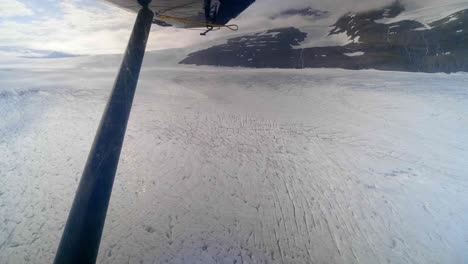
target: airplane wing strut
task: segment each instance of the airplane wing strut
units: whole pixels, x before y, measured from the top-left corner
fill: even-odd
[[[208,27],[217,26],[230,27],[226,23],[241,12],[255,0],[155,0],[153,4],[151,0],[105,0],[128,10],[137,12],[137,17],[116,79],[92,146],[72,205],[54,261],[55,264],[80,264],[95,263],[98,253],[103,229],[122,146],[140,72],[147,42],[152,24],[166,23],[169,17],[174,17],[180,19],[173,26],[178,25],[184,28],[198,26],[194,21],[202,21],[203,25]],[[212,1],[219,1],[221,6],[214,5],[218,13],[222,12],[224,17],[214,16]],[[161,17],[160,10],[165,10],[165,21],[155,22],[155,12]],[[203,14],[203,20],[199,20],[201,9],[204,13],[207,6],[208,15]],[[209,9],[206,4],[210,4]]]
[[[143,59],[146,45],[154,14],[147,6],[139,10],[135,23],[124,57],[107,105],[103,115],[83,172],[64,230],[54,262],[58,264],[66,263],[71,264],[95,263],[97,256],[105,219],[125,133]]]

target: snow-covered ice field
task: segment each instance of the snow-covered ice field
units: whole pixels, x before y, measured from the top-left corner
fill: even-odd
[[[157,68],[147,64],[143,70],[137,91],[111,200],[98,259],[100,263],[442,263],[468,263],[468,74],[425,74],[327,69],[295,70],[260,70],[178,66]],[[0,71],[0,263],[50,263],[53,259],[76,188],[102,112],[119,64],[103,67],[98,61],[81,64],[76,61],[92,59],[74,58],[57,62],[68,67],[51,66],[56,61],[38,60],[34,63],[3,65]]]

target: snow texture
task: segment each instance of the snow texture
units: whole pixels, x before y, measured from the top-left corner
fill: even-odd
[[[151,67],[149,56],[143,69],[132,112],[111,200],[98,259],[101,263],[468,263],[468,103],[467,74],[426,74],[328,69],[288,70],[267,70],[177,66]],[[56,60],[25,60],[0,65],[0,263],[50,263],[53,259],[82,170],[119,64],[103,67],[103,57],[81,57]]]

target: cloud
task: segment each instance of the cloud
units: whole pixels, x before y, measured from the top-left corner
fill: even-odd
[[[130,31],[135,15],[111,6],[100,5],[96,6],[81,5],[78,1],[66,0],[58,3],[61,15],[49,14],[26,21],[22,20],[8,20],[0,22],[0,44],[7,46],[20,46],[25,48],[53,50],[71,53],[85,54],[106,53],[116,52],[123,49],[129,37]]]
[[[46,1],[42,0],[23,0],[29,5],[13,0],[2,0],[0,11],[0,45],[4,46],[57,51],[75,54],[89,54],[122,53],[127,43],[136,15],[111,5],[105,4],[101,1],[79,0]],[[329,11],[336,17],[348,11],[358,11],[379,8],[394,1],[392,0],[278,0],[257,0],[252,6],[236,19],[231,22],[240,25],[239,34],[275,27],[299,25],[305,21],[301,18],[295,17],[284,19],[271,20],[269,16],[291,8],[312,7],[317,9]],[[229,35],[235,35],[230,30],[220,30],[212,33],[205,37],[199,36],[199,32],[181,29],[159,27],[154,25],[148,44],[148,50],[184,47],[199,44]],[[419,8],[430,5],[438,5],[465,2],[467,0],[404,0],[410,8]],[[33,12],[28,6],[34,6],[37,13]],[[24,16],[28,15],[27,19],[18,19],[18,16]]]
[[[21,16],[29,16],[34,14],[34,12],[30,9],[23,3],[19,1],[15,0],[2,0],[2,2],[0,6],[0,18],[16,17]]]
[[[27,20],[8,19],[0,20],[0,46],[26,48],[40,50],[50,50],[76,54],[97,54],[122,53],[126,47],[136,15],[111,5],[96,2],[90,5],[76,0],[65,0],[57,3],[57,12],[36,17],[32,17]],[[201,39],[198,33],[192,31],[193,34],[184,34],[189,31],[179,29],[158,27],[154,24],[152,33],[148,42],[148,50],[183,47],[197,42],[197,39]]]

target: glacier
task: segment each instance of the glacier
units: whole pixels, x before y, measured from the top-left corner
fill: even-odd
[[[200,67],[166,63],[158,64],[158,59],[169,55],[160,52],[147,54],[137,90],[109,208],[98,258],[99,263],[461,263],[468,262],[468,95],[467,73],[443,74],[384,72],[374,70],[308,69],[301,70]],[[0,66],[0,250],[0,263],[49,263],[53,260],[82,170],[116,73],[120,56],[108,57],[92,56],[58,59],[5,59]]]

